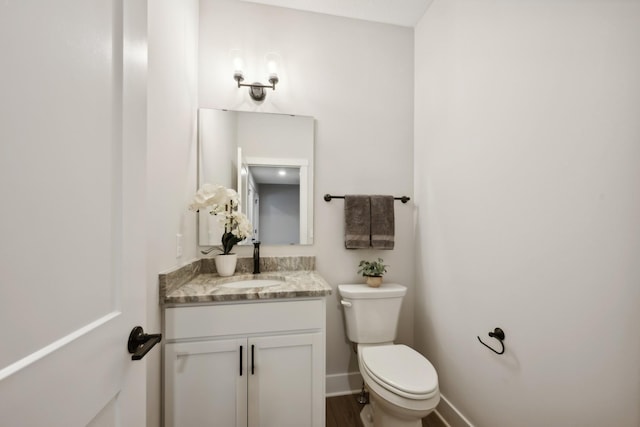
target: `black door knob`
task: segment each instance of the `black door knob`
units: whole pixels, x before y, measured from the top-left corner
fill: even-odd
[[[127,347],[130,354],[132,354],[132,360],[140,360],[148,353],[151,348],[161,341],[162,334],[146,334],[141,326],[135,326],[132,330],[129,336]]]

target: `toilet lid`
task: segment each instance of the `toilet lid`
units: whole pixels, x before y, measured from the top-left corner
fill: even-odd
[[[362,361],[367,371],[377,383],[391,391],[398,390],[400,395],[416,398],[427,398],[437,389],[438,385],[437,373],[431,363],[416,351],[404,345],[383,345],[362,348]]]

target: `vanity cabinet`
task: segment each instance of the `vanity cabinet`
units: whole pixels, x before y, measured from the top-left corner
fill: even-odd
[[[216,426],[225,427],[325,427],[325,300],[318,298],[169,307],[165,311],[164,381],[164,427]]]

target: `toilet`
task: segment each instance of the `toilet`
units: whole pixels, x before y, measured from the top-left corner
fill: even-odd
[[[389,283],[376,288],[361,284],[340,284],[338,288],[345,315],[347,336],[357,347],[359,369],[370,395],[370,403],[364,406],[360,416],[365,427],[421,427],[421,420],[435,409],[440,399],[437,374],[432,364],[422,355],[408,346],[394,343],[396,336],[401,304],[407,290],[405,286]]]

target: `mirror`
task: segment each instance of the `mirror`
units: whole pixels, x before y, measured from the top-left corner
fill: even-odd
[[[205,183],[218,184],[237,190],[241,198],[240,211],[246,214],[253,226],[254,234],[251,239],[239,244],[251,244],[254,239],[266,245],[292,245],[313,243],[313,179],[314,117],[208,109],[200,109],[198,116],[198,187]],[[200,212],[198,223],[198,245],[203,246],[219,246],[222,229],[216,219],[207,213]]]

